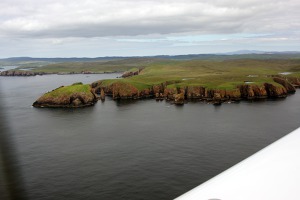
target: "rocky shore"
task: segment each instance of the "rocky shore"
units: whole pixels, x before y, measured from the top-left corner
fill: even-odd
[[[220,105],[224,102],[228,102],[244,100],[249,100],[273,98],[283,98],[296,92],[295,88],[300,87],[300,83],[299,78],[274,76],[272,82],[267,82],[258,84],[250,83],[246,83],[239,85],[233,89],[213,89],[202,86],[192,85],[174,87],[174,81],[168,81],[150,86],[148,88],[140,89],[130,82],[121,79],[119,80],[115,80],[108,84],[105,80],[96,81],[89,85],[83,85],[82,83],[78,83],[68,86],[62,86],[43,95],[33,103],[33,107],[67,107],[74,108],[94,105],[98,99],[105,100],[105,96],[111,96],[114,100],[123,99],[134,99],[153,98],[157,100],[166,100],[178,105],[182,105],[191,100],[195,100],[206,101],[215,105]]]
[[[174,102],[176,104],[184,104],[186,101],[195,99],[208,101],[214,104],[220,104],[227,101],[237,101],[245,99],[248,100],[272,98],[282,98],[288,95],[296,92],[295,87],[300,87],[300,82],[298,78],[290,78],[286,79],[282,77],[273,77],[274,83],[265,83],[260,85],[252,84],[244,84],[237,86],[237,88],[228,90],[222,89],[211,89],[200,86],[193,86],[171,87],[172,83],[165,82],[142,90],[139,90],[130,83],[120,82],[115,82],[109,85],[103,84],[103,81],[98,81],[91,84],[92,88],[96,94],[101,95],[99,94],[110,96],[114,99],[130,99],[153,98],[157,100],[163,100],[163,99]]]
[[[126,78],[134,76],[141,74],[140,73],[143,69],[144,68],[140,68],[135,71],[128,71],[123,73],[121,77],[124,78]]]
[[[42,72],[37,72],[27,71],[23,70],[25,71],[17,70],[10,70],[6,71],[0,72],[0,76],[30,76],[43,75],[48,74],[50,73]]]
[[[46,93],[36,100],[33,104],[34,107],[49,107],[53,108],[62,107],[72,108],[85,107],[94,105],[97,101],[97,98],[90,85],[84,85],[81,83],[76,83],[70,86],[62,86],[58,88]]]
[[[0,72],[0,76],[29,76],[44,75],[53,74],[62,75],[66,75],[71,74],[69,75],[76,74],[103,74],[116,73],[120,73],[118,72],[106,72],[100,73],[88,71],[74,72],[37,72],[22,70],[10,70],[6,71]]]

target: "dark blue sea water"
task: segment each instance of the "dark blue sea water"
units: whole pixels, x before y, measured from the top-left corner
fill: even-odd
[[[80,81],[87,83],[100,79],[109,78],[115,78],[119,74],[105,74],[103,75],[53,75],[29,77],[0,77],[2,108],[1,112],[8,122],[11,136],[15,146],[28,195],[33,200],[54,200],[70,199],[75,200],[92,199],[165,200],[172,199],[195,187],[280,138],[299,126],[300,106],[300,91],[284,100],[273,100],[254,102],[246,101],[218,106],[209,105],[202,102],[190,102],[182,106],[176,106],[164,101],[158,102],[154,100],[126,101],[114,101],[108,98],[103,103],[99,102],[93,107],[77,109],[38,109],[30,106],[40,95],[61,85],[65,85]]]

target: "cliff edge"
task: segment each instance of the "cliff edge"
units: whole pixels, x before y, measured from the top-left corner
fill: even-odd
[[[68,86],[62,86],[58,88],[46,93],[36,100],[33,104],[34,107],[53,107],[51,108],[63,107],[74,108],[90,106],[94,105],[97,101],[96,95],[94,93],[90,85],[87,84],[85,85],[81,83],[75,83],[75,84]]]

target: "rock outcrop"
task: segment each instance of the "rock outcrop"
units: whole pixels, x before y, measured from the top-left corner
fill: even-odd
[[[278,80],[278,78],[284,80],[290,84],[295,88],[300,88],[300,82],[299,78],[290,76],[276,75],[274,75],[270,77],[275,77],[272,79],[276,82],[277,82],[276,80]],[[275,80],[273,79],[277,79]]]
[[[260,85],[247,84],[243,84],[245,85],[240,85],[239,87],[242,99],[249,99],[247,100],[255,99],[259,99],[268,98],[268,94],[264,85]]]
[[[35,107],[53,107],[51,108],[58,107],[64,107],[73,108],[90,106],[94,105],[97,101],[96,95],[94,93],[90,86],[91,85],[84,85],[81,83],[77,83],[70,86],[62,86],[43,95],[33,103],[34,108]]]
[[[4,71],[0,73],[0,76],[30,76],[43,75],[47,74],[44,72],[38,72],[26,71],[22,71],[18,70],[20,71],[14,70],[7,70],[9,71]]]
[[[269,98],[275,98],[282,97],[286,97],[288,93],[287,94],[287,89],[283,87],[279,87],[269,83],[265,83],[264,86]]]
[[[295,88],[300,88],[300,82],[299,78],[295,77],[286,77],[285,80],[292,84]]]
[[[127,71],[123,73],[121,77],[124,78],[130,77],[133,76],[139,75],[139,74],[142,70],[144,68],[139,68],[138,70],[134,71]]]
[[[100,81],[92,83],[92,87],[96,93],[103,95],[102,90],[107,95],[111,96],[115,99],[130,99],[151,98],[153,97],[158,100],[166,99],[166,100],[174,102],[176,104],[183,104],[187,100],[197,99],[202,100],[210,101],[217,104],[227,101],[238,101],[244,99],[249,100],[271,98],[277,98],[286,97],[287,95],[295,92],[295,87],[287,80],[278,77],[274,77],[273,80],[275,82],[256,84],[255,83],[247,84],[247,83],[239,85],[235,88],[231,89],[212,89],[201,86],[194,85],[192,86],[176,86],[177,81],[169,81],[159,84],[154,85],[148,88],[141,90],[137,89],[134,85],[130,84],[130,82],[116,81],[110,84],[104,84]],[[298,83],[299,79],[293,79],[294,83]]]
[[[183,92],[182,92],[178,94],[175,94],[174,97],[174,104],[179,105],[183,105],[185,100],[185,96]]]
[[[274,77],[273,80],[277,83],[278,83],[284,87],[287,91],[289,93],[295,93],[296,91],[294,86],[286,80],[282,78]]]

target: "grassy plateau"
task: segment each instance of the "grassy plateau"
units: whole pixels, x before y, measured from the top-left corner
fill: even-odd
[[[281,75],[281,73],[288,73],[281,76],[290,77],[288,76],[296,77],[300,77],[300,59],[263,60],[259,59],[239,59],[237,60],[225,60],[221,61],[201,60],[163,60],[151,63],[144,68],[139,75],[119,80],[121,79],[105,80],[103,83],[107,85],[117,82],[123,82],[130,83],[135,86],[140,90],[147,88],[160,83],[169,82],[168,87],[193,86],[201,86],[213,89],[233,89],[244,83],[251,84],[261,85],[267,82],[275,85],[279,85],[273,81],[271,75]]]
[[[112,95],[114,99],[123,98],[140,98],[153,96],[167,98],[174,98],[178,94],[182,94],[184,99],[191,97],[193,98],[222,99],[246,99],[274,97],[284,97],[289,93],[295,92],[295,87],[300,87],[300,54],[253,55],[241,55],[227,56],[209,55],[205,56],[201,55],[146,57],[118,58],[110,58],[99,60],[68,60],[68,62],[60,62],[49,60],[41,65],[42,60],[40,60],[32,66],[28,64],[24,66],[20,66],[18,69],[27,68],[29,72],[38,73],[82,73],[86,72],[93,73],[101,73],[124,72],[124,78],[101,80],[91,84],[92,89],[97,93],[101,92],[107,95]],[[78,92],[87,92],[85,91],[80,91],[88,88],[88,86],[76,86],[67,87],[51,92],[45,95],[59,96],[62,93],[67,95]]]

